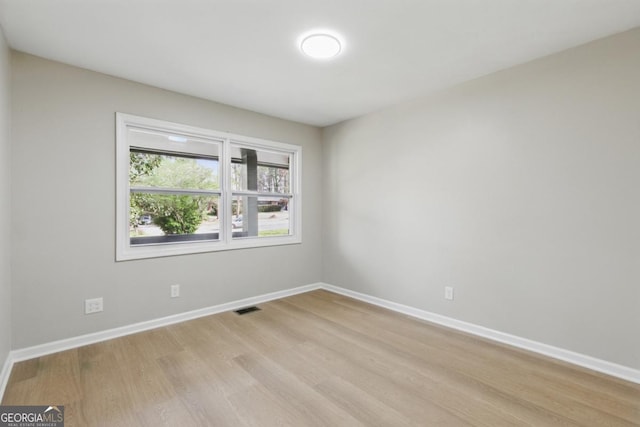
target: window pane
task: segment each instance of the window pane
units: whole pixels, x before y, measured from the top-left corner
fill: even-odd
[[[130,150],[130,158],[129,179],[131,187],[150,187],[184,189],[219,190],[219,163],[217,159],[201,157],[192,157],[181,155],[161,154],[138,150]]]
[[[233,146],[231,152],[232,156],[231,175],[231,179],[232,189],[238,191],[257,191],[265,193],[279,193],[286,194],[290,193],[290,161],[289,154],[276,153]]]
[[[302,165],[302,146],[250,137],[120,113],[116,113],[116,196],[116,261],[287,244],[301,243],[300,173]]]
[[[170,195],[143,193],[130,193],[130,240],[131,245],[157,243],[168,243],[186,241],[211,240],[218,240],[220,228],[218,216],[219,196]]]
[[[237,196],[233,196],[232,207],[234,215],[232,220],[233,234],[233,238],[255,237],[286,236],[290,234],[290,225],[289,206],[290,200],[285,198]]]

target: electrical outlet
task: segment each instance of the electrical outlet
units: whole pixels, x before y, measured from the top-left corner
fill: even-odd
[[[446,300],[454,300],[454,288],[450,286],[445,286],[445,292],[444,296]]]
[[[90,314],[100,312],[104,311],[103,310],[103,299],[101,296],[100,298],[88,299],[85,300],[85,314]]]
[[[178,284],[173,284],[175,285],[171,285],[171,298],[175,298],[180,296],[180,285]]]

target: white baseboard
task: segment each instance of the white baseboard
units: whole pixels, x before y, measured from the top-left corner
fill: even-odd
[[[640,384],[640,370],[635,369],[571,351],[498,331],[412,307],[324,283],[320,286],[326,290],[356,299],[394,311],[454,329],[530,351],[603,373],[629,381]]]
[[[8,383],[9,378],[13,365],[13,361],[11,357],[11,353],[9,353],[4,363],[0,372],[0,403],[4,395],[4,392]]]
[[[321,284],[313,284],[270,293],[195,310],[125,326],[79,336],[16,350],[10,352],[0,374],[0,402],[4,393],[12,367],[15,363],[26,360],[111,339],[149,330],[210,315],[233,310],[318,289],[322,288]]]
[[[634,369],[571,351],[530,340],[412,307],[324,283],[317,283],[239,300],[178,314],[125,326],[11,351],[7,357],[0,374],[0,402],[4,393],[14,363],[70,349],[132,334],[214,314],[232,310],[319,289],[323,289],[343,295],[414,317],[499,342],[541,354],[636,383],[640,384],[640,370]]]
[[[132,334],[194,319],[261,303],[322,288],[320,284],[313,284],[275,292],[230,302],[191,311],[116,328],[61,340],[12,351],[11,355],[13,362],[17,362],[82,346]]]

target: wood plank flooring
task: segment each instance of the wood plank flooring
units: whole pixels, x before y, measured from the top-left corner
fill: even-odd
[[[240,316],[231,311],[22,362],[14,366],[2,405],[54,404],[65,405],[66,426],[476,426],[640,426],[640,385],[625,381],[424,322],[327,291],[315,291],[259,305],[263,310]]]

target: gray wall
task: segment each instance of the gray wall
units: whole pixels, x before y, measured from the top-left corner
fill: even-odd
[[[10,134],[10,53],[5,41],[4,36],[0,27],[0,371],[11,348],[11,227],[11,157]]]
[[[447,91],[330,127],[324,130],[324,280],[329,283],[635,368],[640,369],[640,57],[640,28],[470,82]],[[455,301],[444,301],[443,286],[455,286]]]
[[[315,282],[319,280],[640,369],[640,341],[629,338],[638,335],[640,302],[640,166],[640,30],[635,30],[473,81],[437,94],[325,129],[323,137],[318,129],[158,89],[14,52],[12,56],[12,144],[8,145],[8,51],[0,40],[0,224],[6,237],[11,216],[13,240],[0,239],[0,357],[5,357],[12,328],[13,348],[21,348]],[[304,149],[304,244],[114,263],[115,192],[114,111],[123,112],[302,145]],[[84,316],[83,299],[104,296],[105,313]],[[449,303],[442,298],[445,284],[456,287],[456,300]],[[169,284],[182,284],[182,298],[169,299]],[[9,315],[11,253],[13,326]]]
[[[314,283],[321,280],[321,131],[317,128],[278,119],[162,90],[14,52],[12,57],[13,131],[13,347],[20,348],[120,326],[266,293]],[[123,262],[115,263],[115,111],[301,145],[303,149],[303,193],[305,197],[302,245],[282,246]],[[105,312],[88,316],[83,314],[83,299],[104,296]],[[169,299],[170,284],[181,283],[181,298]]]

